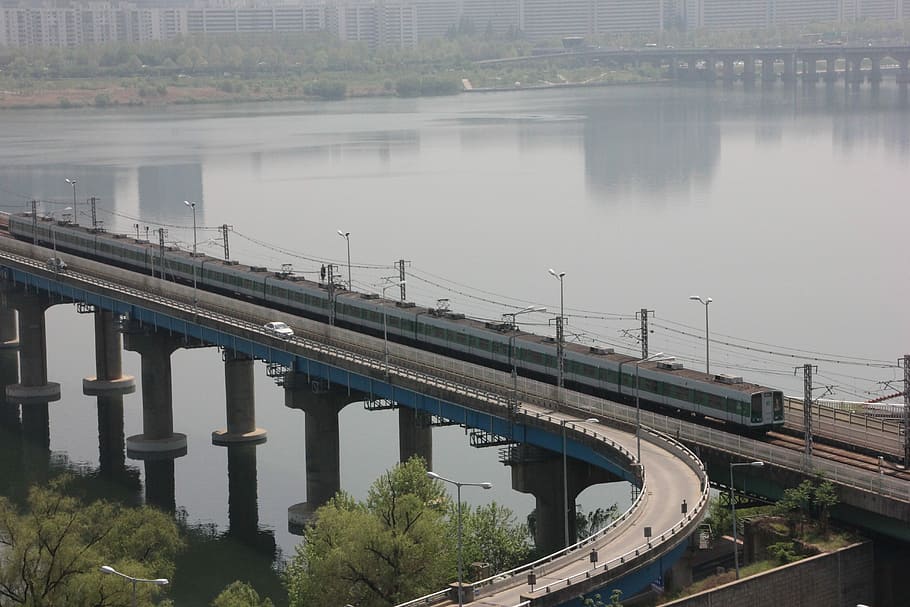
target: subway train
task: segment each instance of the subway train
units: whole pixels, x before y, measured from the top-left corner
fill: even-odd
[[[557,345],[553,338],[520,331],[512,323],[479,321],[439,308],[420,307],[413,303],[385,299],[371,293],[361,293],[261,267],[245,265],[200,254],[195,256],[184,250],[147,241],[26,213],[8,215],[8,229],[12,237],[81,257],[192,285],[194,277],[198,288],[248,300],[310,318],[332,322],[343,327],[379,336],[383,335],[384,325],[391,340],[553,383],[557,382]],[[638,392],[643,403],[697,416],[718,419],[747,431],[764,432],[784,424],[783,393],[779,390],[745,382],[738,376],[710,375],[685,368],[675,361],[641,363],[636,380],[636,358],[605,349],[565,343],[563,376],[565,387],[631,404]]]

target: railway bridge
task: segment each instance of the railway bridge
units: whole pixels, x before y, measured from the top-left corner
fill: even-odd
[[[20,295],[21,382],[7,391],[25,403],[54,401],[55,391],[41,359],[44,345],[43,310],[54,302],[73,301],[96,310],[96,350],[105,361],[86,390],[127,389],[129,379],[120,377],[110,325],[97,319],[126,314],[133,330],[123,337],[126,346],[143,354],[143,434],[130,438],[126,448],[139,458],[155,459],[185,449],[185,439],[173,431],[173,412],[170,408],[168,355],[177,347],[208,344],[225,350],[225,365],[251,372],[252,359],[264,359],[286,385],[289,405],[314,387],[332,386],[344,393],[398,402],[408,409],[475,428],[485,435],[562,453],[572,461],[572,497],[584,487],[585,476],[628,480],[642,490],[632,507],[613,525],[589,538],[560,542],[552,536],[572,509],[559,502],[559,486],[524,487],[534,494],[550,536],[536,538],[545,545],[564,547],[544,560],[473,584],[469,592],[492,605],[555,605],[607,585],[633,592],[665,571],[684,550],[684,541],[703,518],[709,482],[701,463],[682,445],[688,445],[706,460],[716,482],[723,482],[730,463],[760,460],[769,471],[761,491],[773,499],[785,488],[821,474],[838,484],[843,516],[875,531],[907,542],[910,519],[910,485],[905,476],[891,476],[822,457],[807,458],[796,451],[546,384],[286,314],[281,316],[303,332],[288,341],[263,332],[262,323],[277,318],[274,310],[78,258],[67,259],[71,269],[63,274],[45,266],[50,250],[10,239],[0,239],[0,264],[13,298]],[[214,443],[262,441],[264,431],[255,427],[255,414],[244,401],[230,399],[226,405],[227,429],[212,434]],[[332,416],[337,414],[337,403],[319,407],[304,402],[305,414],[337,445],[337,418],[332,439]],[[311,472],[325,495],[337,484],[337,462],[318,465],[307,458],[308,496]],[[412,451],[429,455],[425,436],[416,435],[407,440]],[[421,605],[443,602],[451,595],[444,591],[417,600]],[[641,459],[636,458],[636,429],[640,427]],[[518,484],[534,475],[512,472]],[[569,492],[564,475],[563,497]]]
[[[749,84],[759,80],[766,83],[778,81],[815,83],[821,80],[829,83],[841,80],[856,86],[866,81],[875,84],[883,81],[883,64],[894,65],[896,83],[910,84],[910,46],[902,45],[859,46],[853,45],[813,45],[740,48],[643,48],[637,49],[589,47],[513,58],[481,61],[477,64],[536,62],[548,60],[566,60],[607,62],[622,66],[652,65],[659,69],[666,69],[671,78],[683,80],[720,80],[729,83],[739,80]]]
[[[226,402],[227,427],[213,432],[214,444],[260,443],[267,431],[256,427],[252,401],[237,396],[252,391],[243,379],[255,359],[263,360],[285,387],[286,404],[303,408],[307,416],[307,440],[321,441],[319,451],[335,442],[335,457],[307,458],[307,498],[330,497],[337,488],[337,411],[342,400],[388,400],[425,416],[465,425],[484,435],[509,440],[517,449],[534,448],[563,453],[564,483],[552,483],[554,475],[536,474],[533,462],[513,462],[513,484],[537,498],[541,543],[559,546],[548,558],[470,585],[470,594],[505,607],[524,601],[537,605],[557,605],[608,584],[633,593],[669,571],[706,514],[709,486],[703,465],[679,441],[655,432],[642,431],[638,447],[634,427],[563,406],[561,393],[536,382],[515,381],[507,374],[302,318],[289,318],[299,333],[287,339],[268,333],[262,325],[276,316],[274,310],[75,257],[64,273],[47,267],[48,249],[0,238],[0,264],[5,280],[4,303],[19,310],[21,382],[7,387],[8,397],[22,404],[23,410],[59,399],[59,386],[47,380],[43,310],[56,303],[72,302],[95,314],[98,376],[85,381],[86,393],[124,392],[134,388],[133,379],[121,375],[118,347],[121,333],[112,330],[116,318],[124,316],[123,346],[141,353],[143,433],[126,439],[127,454],[147,462],[172,461],[186,453],[186,437],[173,429],[178,422],[170,398],[170,354],[178,347],[218,346],[224,354],[226,376],[236,383]],[[588,482],[627,480],[639,489],[631,507],[610,525],[585,539],[563,541],[564,512],[574,511],[574,498]],[[432,456],[419,432],[404,439],[415,453]],[[311,503],[289,509],[289,518],[299,516],[318,504]],[[451,591],[443,590],[418,602],[443,602]],[[571,491],[573,506],[564,510],[565,501]]]

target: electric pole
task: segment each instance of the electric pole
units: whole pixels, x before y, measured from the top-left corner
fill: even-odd
[[[641,323],[641,333],[640,337],[642,354],[640,358],[644,359],[648,358],[649,354],[648,345],[648,336],[649,332],[648,327],[648,315],[654,313],[654,310],[649,310],[646,308],[642,308],[640,312],[636,313],[636,317],[640,317]]]

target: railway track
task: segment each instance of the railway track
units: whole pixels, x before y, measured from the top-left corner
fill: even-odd
[[[869,454],[854,451],[823,443],[815,442],[813,446],[813,455],[855,467],[874,473],[889,477],[910,482],[910,472],[892,461]],[[766,442],[778,446],[795,451],[802,452],[804,448],[804,439],[800,437],[778,432],[769,432],[766,437]]]

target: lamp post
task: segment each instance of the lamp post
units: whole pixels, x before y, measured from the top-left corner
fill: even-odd
[[[708,306],[713,301],[711,297],[703,298],[697,295],[693,295],[688,298],[694,301],[698,301],[705,306],[705,322],[706,344],[706,374],[710,374],[710,365],[709,350],[710,342],[709,335],[708,312]]]
[[[112,567],[105,565],[100,567],[100,571],[104,573],[116,575],[124,578],[130,581],[132,585],[132,596],[131,603],[132,607],[137,607],[137,583],[149,583],[155,585],[165,585],[169,584],[169,580],[164,578],[154,579],[150,579],[136,578],[117,571]]]
[[[734,463],[730,463],[730,499],[733,528],[733,544],[736,579],[738,580],[740,576],[739,560],[738,555],[738,543],[736,517],[734,495],[733,472],[735,467],[753,467],[760,468],[764,466],[764,461],[751,461],[753,462]]]
[[[66,178],[65,182],[71,185],[73,190],[73,223],[78,224],[77,220],[76,203],[76,190],[77,178]]]
[[[387,318],[384,301],[381,305],[383,306],[383,325],[384,347],[384,366],[386,374],[388,374],[389,362],[388,333],[387,335]],[[407,283],[405,280],[394,282],[390,282],[387,284],[381,286],[383,301],[385,298],[386,290],[393,287],[399,287]]]
[[[341,229],[337,230],[338,235],[346,240],[347,248],[347,254],[348,276],[348,290],[352,291],[351,267],[350,244],[350,232],[343,232]]]
[[[195,260],[197,252],[197,235],[196,212],[196,202],[184,200],[184,204],[192,209],[193,217],[193,248],[192,253],[193,259],[192,263],[193,265],[193,304],[195,309],[197,302],[197,279],[196,262]]]
[[[433,479],[447,482],[456,486],[457,490],[457,533],[458,581],[458,588],[457,590],[459,607],[463,607],[463,591],[462,582],[463,576],[462,572],[463,568],[462,561],[462,525],[461,502],[460,495],[462,486],[476,486],[485,489],[493,488],[491,482],[460,482],[440,476],[434,472],[428,471],[427,476]]]
[[[578,421],[573,419],[568,419],[564,420],[560,420],[562,435],[562,455],[563,473],[564,521],[564,547],[570,546],[569,539],[569,517],[568,500],[567,477],[567,457],[566,434],[566,426],[567,422]],[[584,420],[584,422],[591,423],[599,423],[598,419],[592,417]]]
[[[637,452],[636,457],[639,464],[641,463],[641,431],[639,385],[639,367],[641,363],[652,362],[670,359],[674,357],[666,356],[661,352],[640,360],[633,363],[635,367],[635,384],[636,392],[635,396],[636,412],[636,442]]]
[[[557,272],[551,268],[547,271],[560,282],[560,315],[557,319],[557,380],[558,392],[557,397],[561,400],[562,390],[564,383],[564,280],[565,272]]]

